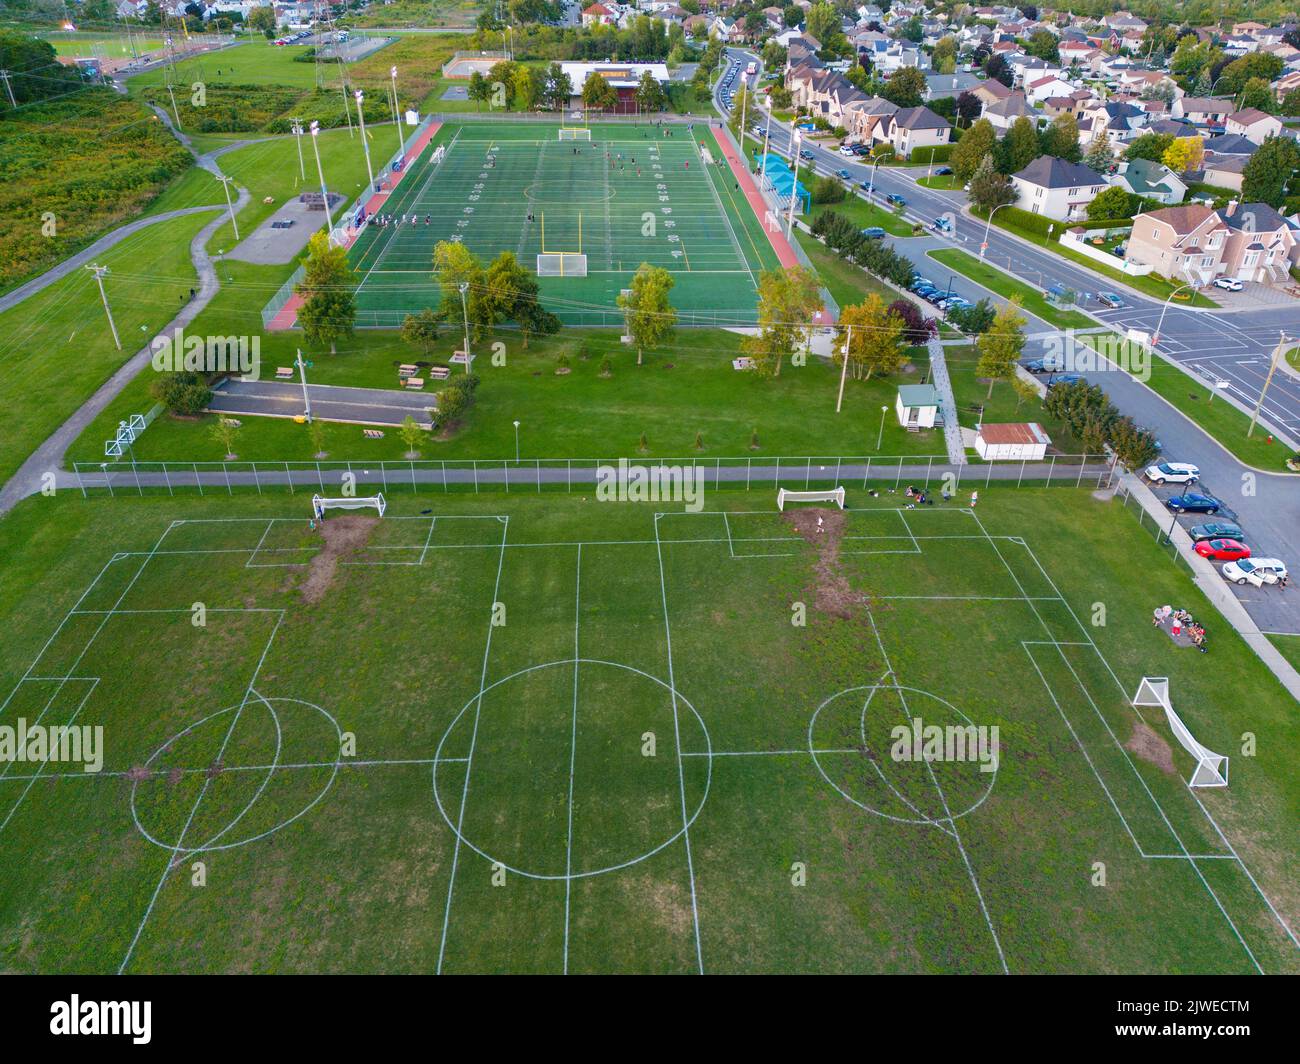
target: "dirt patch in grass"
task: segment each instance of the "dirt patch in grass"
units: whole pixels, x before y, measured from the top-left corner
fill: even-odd
[[[1166,773],[1172,775],[1175,771],[1171,749],[1166,741],[1148,725],[1141,721],[1135,721],[1131,735],[1124,747],[1142,759],[1156,766]]]
[[[815,565],[814,607],[820,612],[843,619],[852,618],[855,608],[867,605],[866,597],[852,589],[841,570],[839,559],[841,542],[845,531],[845,513],[837,509],[809,508],[792,510],[785,514],[784,518],[802,538],[817,549],[818,559]]]
[[[300,592],[303,603],[315,604],[324,597],[332,583],[340,560],[354,553],[366,544],[378,522],[378,518],[355,515],[345,515],[322,521],[318,527],[325,546],[310,561],[307,575]]]

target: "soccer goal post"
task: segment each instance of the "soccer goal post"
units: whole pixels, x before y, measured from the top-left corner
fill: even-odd
[[[326,498],[319,495],[314,495],[312,501],[313,513],[317,520],[323,520],[328,509],[343,509],[347,510],[373,508],[377,510],[379,517],[383,517],[386,510],[386,501],[382,493],[372,497],[360,497]]]
[[[1158,707],[1163,709],[1172,732],[1179,742],[1196,760],[1196,766],[1187,784],[1191,787],[1222,787],[1228,785],[1228,758],[1211,751],[1198,742],[1172,707],[1169,692],[1169,682],[1167,677],[1143,677],[1131,705]]]
[[[555,248],[553,243],[548,247],[545,212],[539,215],[540,235],[540,250],[536,262],[536,272],[539,277],[587,277],[587,256],[582,250],[583,245],[582,214],[577,214],[576,248],[572,247],[563,250]]]
[[[787,502],[834,502],[840,509],[844,509],[845,489],[841,486],[832,490],[822,491],[799,491],[784,489],[778,489],[778,510],[783,511]]]
[[[569,141],[591,141],[591,129],[582,127],[561,127],[558,131],[558,138],[560,142]]]

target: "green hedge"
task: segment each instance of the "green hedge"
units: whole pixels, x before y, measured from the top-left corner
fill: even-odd
[[[952,143],[933,146],[922,147],[914,150],[909,157],[909,162],[924,164],[948,162],[953,148]]]
[[[1125,219],[1083,220],[1064,222],[1012,206],[1001,207],[996,219],[999,223],[1024,235],[1048,239],[1051,226],[1050,240],[1057,241],[1065,230],[1073,228],[1096,229],[1121,228],[1124,224]],[[987,212],[975,208],[972,212],[982,218],[987,218]]]

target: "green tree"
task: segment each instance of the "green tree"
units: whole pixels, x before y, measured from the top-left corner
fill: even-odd
[[[636,92],[636,99],[639,109],[646,113],[653,113],[665,110],[667,105],[667,99],[661,85],[648,70],[642,73]]]
[[[547,105],[556,110],[564,110],[573,94],[573,87],[568,74],[564,72],[559,63],[551,63],[547,69],[544,99]]]
[[[1103,190],[1087,205],[1087,215],[1090,220],[1099,220],[1124,219],[1132,216],[1136,198],[1121,186],[1113,185]]]
[[[1054,119],[1042,136],[1042,153],[1076,163],[1082,159],[1082,152],[1079,141],[1079,131],[1076,119],[1070,113],[1063,113]]]
[[[1106,174],[1114,164],[1114,154],[1108,133],[1103,128],[1093,137],[1082,160],[1083,164],[1100,174]]]
[[[1026,53],[1041,59],[1050,64],[1060,64],[1059,43],[1056,35],[1046,30],[1035,30],[1025,44]]]
[[[643,262],[634,275],[628,293],[620,293],[616,301],[624,313],[626,331],[637,351],[637,365],[642,364],[644,349],[659,347],[674,335],[677,315],[669,300],[669,294],[675,283],[672,273],[662,268]]]
[[[886,81],[881,96],[901,108],[920,107],[927,86],[924,73],[914,67],[902,67],[892,73]]]
[[[1162,155],[1161,162],[1176,174],[1184,174],[1201,169],[1204,164],[1204,142],[1200,136],[1192,136],[1175,139]]]
[[[273,33],[277,26],[275,13],[269,4],[263,4],[251,9],[246,20],[246,25],[252,30],[265,33],[269,31]]]
[[[798,266],[788,269],[766,270],[760,274],[758,288],[758,335],[744,337],[741,342],[741,349],[754,359],[760,372],[778,378],[783,363],[809,335],[814,317],[824,306],[817,277],[805,267]]]
[[[992,326],[980,336],[976,343],[978,358],[976,369],[977,376],[989,379],[989,388],[986,400],[991,399],[993,388],[998,381],[1010,379],[1015,373],[1017,363],[1022,353],[1025,341],[1023,329],[1027,319],[1019,313],[1019,301],[1014,297],[997,310]]]
[[[515,319],[521,298],[530,287],[531,278],[511,251],[502,251],[486,270],[481,295],[475,302],[476,320],[476,331],[478,335],[502,322]]]
[[[733,99],[732,109],[728,119],[728,125],[738,142],[743,139],[742,120],[751,122],[755,119],[756,110],[753,95],[746,84],[742,84]]]
[[[1018,412],[1023,403],[1027,401],[1032,402],[1040,399],[1037,385],[1032,381],[1027,380],[1016,373],[1009,379],[1016,398],[1016,408]]]
[[[425,430],[417,423],[412,415],[408,414],[398,426],[398,432],[403,441],[407,446],[405,457],[409,459],[414,459],[420,457],[420,445],[424,438]]]
[[[1001,145],[1002,162],[1000,168],[1007,174],[1016,174],[1041,154],[1039,138],[1033,121],[1026,116],[1021,116],[1013,122]]]
[[[192,371],[180,371],[161,374],[153,380],[150,386],[150,394],[172,413],[188,416],[196,415],[206,408],[211,399],[212,393],[203,374]]]
[[[970,180],[969,198],[972,205],[984,211],[991,211],[999,206],[1014,202],[1017,196],[1014,186],[1009,177],[998,172],[994,165],[992,154],[986,156]]]
[[[841,365],[847,353],[850,368],[855,379],[869,380],[873,375],[886,376],[898,373],[906,359],[906,345],[903,334],[905,323],[901,316],[893,312],[879,294],[871,293],[861,303],[842,308],[834,357],[837,365]]]
[[[1300,162],[1300,150],[1294,141],[1287,138],[1273,136],[1267,138],[1250,158],[1243,171],[1242,198],[1244,202],[1263,202],[1275,208],[1281,207],[1285,199],[1288,182],[1293,181]]]
[[[440,317],[459,330],[463,329],[465,322],[464,312],[468,311],[470,323],[479,321],[478,304],[483,292],[483,270],[480,262],[463,243],[456,241],[440,241],[435,247],[433,254],[433,273],[441,291]],[[461,285],[465,285],[464,301],[462,301]]]
[[[210,429],[211,436],[223,447],[223,460],[229,461],[237,457],[234,451],[236,440],[241,426],[237,421],[218,414]]]
[[[1131,161],[1137,159],[1147,159],[1151,161],[1161,162],[1165,152],[1173,142],[1174,138],[1172,134],[1147,133],[1132,141],[1126,149],[1124,154],[1126,159]]]
[[[474,71],[470,76],[467,91],[468,98],[476,102],[481,110],[482,104],[490,99],[491,93],[491,82],[478,71]]]
[[[330,354],[337,353],[337,339],[353,336],[356,314],[355,291],[356,277],[347,260],[347,253],[343,248],[333,246],[325,232],[317,232],[309,241],[303,280],[295,286],[295,292],[305,298],[298,312],[298,321],[308,342],[313,345],[329,344]]]
[[[950,163],[957,181],[963,184],[970,180],[986,156],[992,152],[997,142],[997,136],[993,126],[987,119],[979,119],[965,133],[953,149],[950,156]]]
[[[1272,113],[1276,108],[1277,102],[1270,84],[1262,78],[1252,78],[1246,82],[1242,90],[1238,108],[1242,110],[1252,108]]]
[[[932,66],[936,73],[943,74],[950,74],[954,72],[956,67],[957,45],[956,39],[951,35],[945,35],[936,43],[931,58]]]
[[[417,314],[407,314],[404,318],[399,332],[402,340],[414,347],[419,347],[427,358],[432,352],[434,343],[438,339],[440,328],[439,318],[431,309],[425,308]]]
[[[806,31],[824,45],[828,43],[832,35],[840,33],[840,21],[841,17],[835,6],[825,0],[813,4],[808,10],[806,22]]]
[[[599,72],[593,71],[587,76],[582,89],[582,99],[587,108],[602,110],[612,110],[617,107],[618,99],[617,92]]]

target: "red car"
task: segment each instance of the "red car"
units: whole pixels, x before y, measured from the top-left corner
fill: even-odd
[[[1195,543],[1195,551],[1202,556],[1210,559],[1226,561],[1233,561],[1250,557],[1251,553],[1250,548],[1237,540],[1229,539],[1213,539]]]

